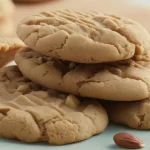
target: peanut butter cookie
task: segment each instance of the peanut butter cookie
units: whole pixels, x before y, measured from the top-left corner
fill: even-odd
[[[107,110],[109,117],[109,118],[113,123],[125,125],[132,128],[139,129],[150,129],[150,98],[148,98],[141,101],[129,102],[108,102],[104,105]]]
[[[108,123],[108,119],[107,114],[104,108],[95,100],[91,100],[80,98],[70,94],[64,94],[59,92],[44,88],[37,84],[32,82],[23,76],[17,67],[18,66],[10,66],[0,70],[0,136],[10,138],[15,138],[25,142],[30,142],[47,141],[51,144],[59,145],[81,141],[89,138],[104,131]]]
[[[146,30],[142,26],[136,22],[129,19],[123,18],[116,16],[97,13],[87,13],[71,11],[63,11],[57,11],[43,12],[39,14],[31,16],[25,19],[19,24],[17,29],[17,33],[20,39],[24,41],[27,46],[36,51],[48,56],[79,63],[94,63],[109,62],[128,59],[134,57],[135,60],[141,60],[150,59],[148,54],[150,47],[150,36]]]
[[[55,89],[82,96],[86,97],[97,98],[107,100],[130,101],[141,100],[150,97],[150,62],[140,61],[126,60],[112,63],[90,64],[82,64],[65,61],[52,58],[43,55],[32,50],[28,48],[24,48],[16,54],[15,60],[19,68],[24,75],[31,80],[49,88]]]

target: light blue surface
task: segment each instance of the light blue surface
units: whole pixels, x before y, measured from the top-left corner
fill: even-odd
[[[126,150],[115,145],[113,141],[113,135],[119,132],[128,132],[133,134],[139,137],[145,143],[146,147],[140,150],[150,150],[150,131],[139,131],[130,129],[122,126],[110,125],[109,126],[103,133],[88,140],[81,142],[73,144],[62,146],[51,146],[45,143],[43,143],[37,144],[39,143],[33,144],[25,144],[15,140],[12,140],[0,139],[0,150],[52,150],[50,149],[55,150]]]
[[[148,0],[135,0],[136,2],[145,3],[150,3],[150,1]]]
[[[130,2],[134,3],[138,3],[142,5],[150,5],[150,0],[127,0]]]

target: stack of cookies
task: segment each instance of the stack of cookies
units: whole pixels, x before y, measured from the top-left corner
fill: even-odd
[[[107,126],[109,117],[111,121],[129,126],[133,128],[146,129],[150,128],[149,100],[150,86],[150,60],[149,56],[150,44],[150,37],[147,31],[139,24],[131,20],[111,15],[106,15],[94,12],[87,12],[87,13],[71,11],[51,11],[41,13],[27,18],[18,25],[17,32],[18,36],[27,46],[20,50],[15,56],[15,61],[17,65],[3,68],[0,73],[0,86],[2,90],[1,99],[0,112],[2,116],[0,123],[0,135],[10,138],[16,138],[26,142],[47,141],[51,144],[64,144],[71,143],[87,139],[94,135],[101,133]],[[99,103],[103,101],[104,107]],[[106,109],[108,113],[107,117]]]
[[[8,36],[12,35],[13,31],[13,28],[12,15],[14,12],[15,7],[14,6],[13,2],[10,0],[0,0],[0,36]]]
[[[19,66],[11,66],[5,67],[0,70],[0,132],[0,136],[10,138],[15,138],[25,142],[31,142],[46,141],[52,144],[56,144],[56,145],[72,143],[84,140],[101,133],[105,130],[108,124],[108,116],[106,111],[100,103],[96,100],[89,98],[79,96],[72,93],[55,90],[58,85],[57,77],[63,78],[64,75],[67,74],[67,65],[69,65],[68,69],[73,69],[75,66],[69,62],[65,61],[63,67],[63,60],[59,60],[45,56],[37,52],[32,50],[28,46],[19,51],[16,55],[16,62]],[[45,81],[41,83],[33,81],[22,72],[21,71],[20,67],[23,68],[25,66],[31,68],[30,60],[27,65],[19,61],[22,60],[23,55],[23,61],[27,59],[31,58],[31,62],[41,65],[49,65],[46,67],[54,67],[53,73],[53,78],[47,76],[45,72],[46,66],[40,72],[39,76],[41,81],[42,81],[40,74],[42,73],[43,78],[51,80],[54,86],[53,88],[49,88],[43,85]],[[20,31],[18,26],[18,32],[23,33],[31,35],[24,30]],[[11,47],[9,44],[8,48],[10,51]],[[43,33],[47,33],[46,29]],[[37,66],[33,65],[33,69]],[[57,70],[57,68],[62,70]]]

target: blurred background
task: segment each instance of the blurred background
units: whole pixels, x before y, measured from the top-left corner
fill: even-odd
[[[128,17],[135,20],[139,22],[150,32],[150,0],[37,0],[41,2],[31,2],[31,0],[14,0],[13,4],[12,5],[11,0],[0,0],[0,36],[15,36],[15,33],[16,27],[20,20],[21,20],[27,16],[37,13],[44,10],[66,9],[83,10],[91,10],[98,11],[104,13],[109,13],[121,16]]]

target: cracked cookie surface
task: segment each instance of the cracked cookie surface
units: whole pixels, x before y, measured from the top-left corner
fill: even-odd
[[[133,128],[138,129],[150,129],[150,98],[148,98],[141,101],[129,102],[108,102],[104,103],[104,107],[105,107],[108,113],[109,118],[113,123],[120,124]]]
[[[24,48],[16,54],[15,60],[19,68],[24,75],[31,80],[42,85],[50,88],[55,89],[82,96],[87,97],[97,98],[107,100],[130,101],[137,100],[141,100],[145,98],[149,97],[150,92],[150,62],[138,61],[129,60],[112,63],[90,64],[81,64],[60,60],[47,57],[28,48]]]
[[[31,142],[46,141],[52,144],[58,145],[71,143],[81,141],[89,138],[104,131],[107,126],[108,122],[108,118],[107,114],[105,110],[97,101],[93,99],[92,101],[74,96],[75,95],[61,93],[56,91],[41,87],[41,86],[32,82],[23,76],[17,67],[18,66],[11,66],[0,69],[0,136],[10,138],[15,138],[25,142]]]
[[[149,59],[149,55],[148,55],[150,47],[150,37],[147,31],[139,24],[131,20],[111,15],[106,15],[98,13],[87,13],[71,11],[60,11],[41,12],[40,14],[34,15],[25,19],[19,24],[17,29],[17,33],[20,39],[23,40],[28,47],[45,55],[56,58],[75,62],[82,63],[95,63],[108,62],[128,59],[134,57],[135,60],[144,60]]]
[[[11,38],[1,37],[0,40],[0,67],[2,67],[6,65],[11,61],[14,60],[15,55],[16,53],[19,49],[24,47],[24,46],[23,42],[16,38]]]

